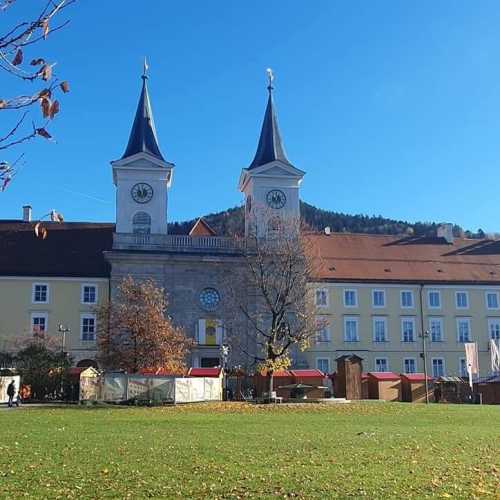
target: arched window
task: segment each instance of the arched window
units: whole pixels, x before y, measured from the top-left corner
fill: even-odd
[[[269,237],[276,237],[280,232],[282,228],[282,222],[280,217],[278,216],[274,216],[269,219],[267,227],[267,233]]]
[[[151,230],[151,218],[149,214],[145,212],[137,212],[133,217],[132,226],[133,224],[133,234],[150,234]]]

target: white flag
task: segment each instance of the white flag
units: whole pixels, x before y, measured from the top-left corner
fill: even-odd
[[[490,339],[490,344],[491,366],[491,370],[493,374],[500,372],[500,340],[498,344],[497,343],[494,339]]]
[[[464,343],[466,357],[466,361],[467,369],[469,377],[469,384],[472,390],[473,386],[472,377],[473,374],[478,375],[479,373],[478,355],[477,348],[477,344],[474,342],[470,343]]]

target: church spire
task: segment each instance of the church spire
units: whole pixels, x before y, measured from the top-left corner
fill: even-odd
[[[273,85],[274,76],[271,69],[267,69],[268,79],[268,100],[259,141],[257,151],[251,165],[247,168],[252,169],[276,160],[282,161],[283,163],[290,164],[285,153],[278,124],[273,98]]]
[[[146,59],[144,61],[144,69],[142,77],[143,82],[142,89],[127,147],[125,152],[121,158],[126,158],[138,153],[147,153],[163,161],[165,161],[160,151],[158,143],[149,96],[148,92],[147,83],[148,78],[147,73],[148,67]]]

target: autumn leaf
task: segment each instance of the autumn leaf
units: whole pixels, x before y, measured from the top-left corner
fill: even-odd
[[[47,230],[45,227],[41,226],[41,222],[37,222],[34,228],[34,233],[37,238],[46,239],[47,235]]]
[[[67,81],[64,81],[60,83],[60,87],[63,92],[65,93],[69,92],[69,85]]]
[[[22,49],[18,49],[12,62],[12,65],[16,66],[22,63],[23,59],[23,54]]]
[[[50,118],[53,119],[55,115],[59,112],[60,108],[59,103],[57,100],[53,102],[51,107],[50,108]]]
[[[35,66],[40,65],[45,63],[45,60],[42,58],[36,58],[38,59],[33,59],[30,63],[30,65]]]
[[[0,109],[5,108],[7,104],[7,101],[3,100],[0,99]]]
[[[40,101],[42,113],[44,118],[50,117],[51,113],[51,103],[49,98],[43,97]]]
[[[51,90],[47,88],[39,92],[39,98],[50,98],[51,96]]]
[[[42,23],[43,36],[45,40],[47,37],[49,33],[49,24],[48,20],[44,20]]]
[[[52,68],[50,65],[46,64],[40,69],[39,74],[44,81],[45,81],[49,80],[52,76]]]
[[[36,134],[41,136],[47,139],[51,139],[52,136],[47,132],[45,128],[41,127],[43,128],[38,128],[35,130]]]

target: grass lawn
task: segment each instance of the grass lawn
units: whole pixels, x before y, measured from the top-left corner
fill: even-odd
[[[372,498],[435,497],[469,498],[482,497],[500,498],[500,406],[416,405],[374,403],[328,406],[313,405],[277,407],[214,403],[173,408],[49,408],[0,411],[0,497],[97,498],[111,497],[260,498],[278,497],[311,498],[360,497]]]

